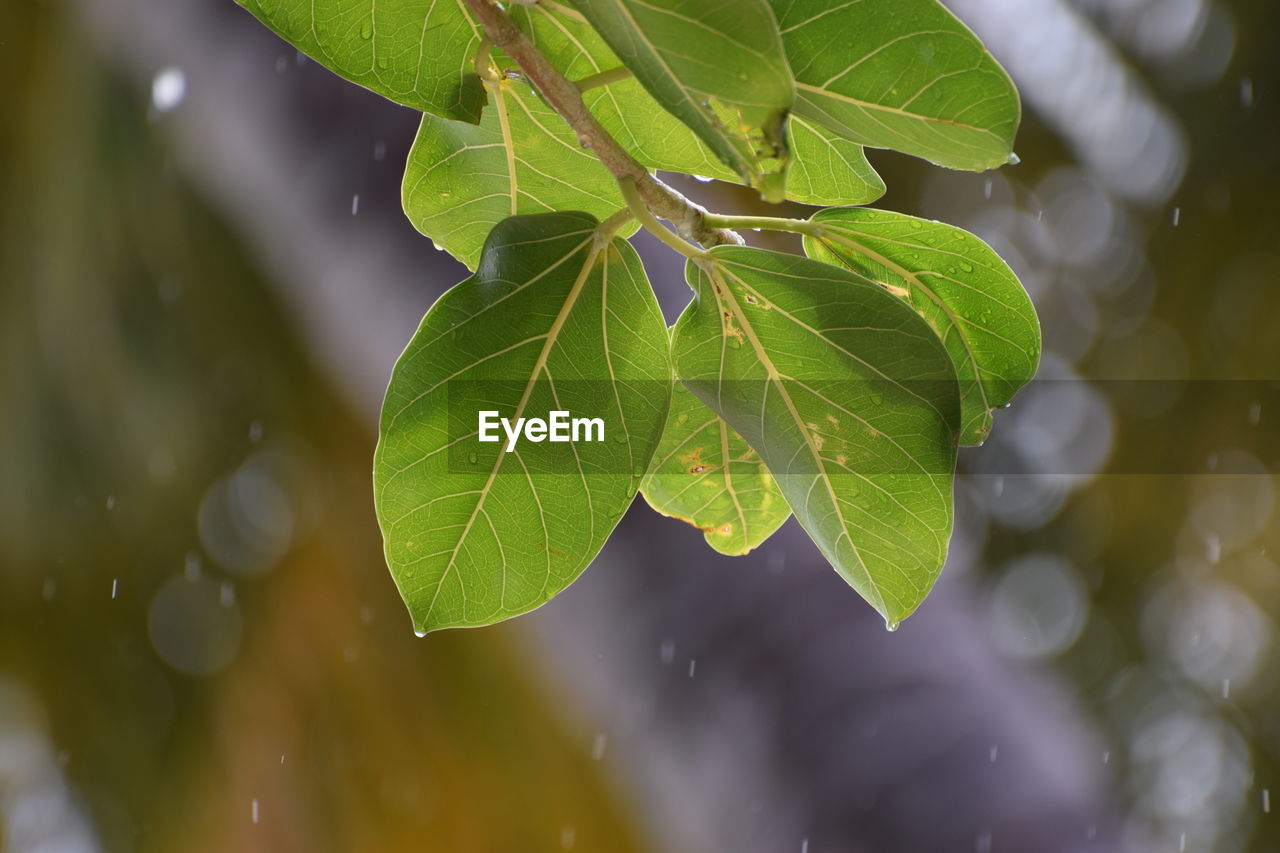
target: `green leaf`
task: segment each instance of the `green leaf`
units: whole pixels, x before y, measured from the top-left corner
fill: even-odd
[[[795,114],[814,121],[852,141],[873,147],[893,149],[953,168],[979,171],[1010,163],[1014,136],[1020,119],[1020,102],[1012,81],[979,40],[964,24],[935,0],[848,0],[834,4],[829,0],[770,0],[780,25],[786,52],[796,79]]]
[[[536,608],[572,582],[598,552],[632,500],[653,456],[665,421],[671,378],[667,330],[637,255],[624,240],[603,238],[594,218],[581,212],[509,218],[493,229],[477,273],[445,294],[431,309],[394,369],[383,410],[374,467],[375,502],[390,569],[419,631],[488,624]],[[522,443],[508,454],[503,443],[478,442],[478,410],[497,410],[503,418],[545,417],[554,409],[604,420],[604,442]]]
[[[759,546],[785,522],[791,512],[775,481],[756,453],[740,435],[683,386],[676,386],[662,439],[641,490],[649,505],[661,514],[682,520],[704,531],[706,541],[716,551],[730,555],[744,555]]]
[[[643,85],[663,107],[689,126],[711,149],[718,158],[771,202],[783,200],[788,157],[784,123],[794,98],[793,83],[774,18],[765,0],[575,0],[576,6]]]
[[[565,210],[582,210],[603,219],[625,205],[614,179],[591,153],[581,148],[573,131],[522,79],[505,79],[491,87],[491,101],[478,126],[425,115],[407,161],[402,191],[403,208],[415,227],[473,270],[490,229],[507,216]]]
[[[738,179],[735,172],[721,163],[687,126],[666,110],[632,77],[583,91],[584,102],[607,132],[621,143],[643,164],[654,169],[703,175],[734,181]],[[542,53],[567,79],[580,80],[621,66],[622,62],[579,12],[550,0],[544,0],[535,5],[512,8],[511,15]]]
[[[339,75],[408,107],[443,117],[472,122],[477,121],[484,106],[484,91],[471,65],[481,38],[460,0],[236,0],[288,42]]]
[[[944,561],[952,523],[952,485],[960,411],[954,369],[946,350],[925,321],[901,300],[852,272],[804,258],[745,247],[719,246],[704,261],[691,261],[687,273],[697,297],[675,326],[673,348],[677,376],[758,451],[802,525],[835,569],[894,626],[924,600]]]
[[[689,128],[662,107],[633,77],[585,91],[583,100],[608,133],[623,144],[641,163],[655,170],[678,172],[737,182],[740,176],[720,162]],[[791,119],[789,135],[792,163],[786,186],[786,198],[801,203],[819,205],[870,203],[884,194],[884,183],[868,163],[861,147],[808,122]],[[581,14],[551,0],[545,0],[535,5],[512,8],[511,14],[543,54],[568,78],[578,80],[619,67],[622,63]]]
[[[868,204],[880,198],[885,192],[885,184],[867,160],[863,147],[842,138],[822,127],[794,115],[789,122],[789,142],[793,156],[792,165],[787,182],[787,198],[804,204],[830,205]]]
[[[989,434],[993,410],[1008,404],[1018,389],[1034,376],[1039,362],[1041,340],[1038,319],[1029,297],[1008,265],[980,239],[960,228],[886,211],[851,208],[821,210],[812,220],[821,225],[820,236],[805,236],[805,251],[810,257],[853,270],[906,300],[924,317],[943,342],[955,363],[962,401],[962,444],[980,444]]]

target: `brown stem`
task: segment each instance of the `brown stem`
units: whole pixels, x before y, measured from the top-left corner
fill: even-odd
[[[733,231],[710,227],[704,220],[706,210],[654,177],[602,127],[585,105],[578,87],[562,75],[517,26],[507,14],[488,0],[466,0],[467,5],[491,42],[501,49],[517,63],[521,71],[538,89],[546,100],[576,133],[582,146],[590,149],[617,180],[632,180],[645,205],[654,215],[672,223],[680,235],[708,247],[721,244],[742,244],[742,238]]]

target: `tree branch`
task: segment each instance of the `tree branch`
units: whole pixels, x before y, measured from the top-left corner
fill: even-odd
[[[732,231],[709,226],[705,220],[706,210],[657,179],[604,129],[585,105],[578,87],[561,74],[517,26],[507,14],[488,0],[466,0],[466,4],[479,23],[488,39],[514,60],[522,72],[538,89],[543,97],[575,131],[582,146],[590,149],[616,179],[633,181],[637,192],[646,206],[654,215],[672,223],[681,236],[708,247],[721,244],[742,244],[742,238]]]

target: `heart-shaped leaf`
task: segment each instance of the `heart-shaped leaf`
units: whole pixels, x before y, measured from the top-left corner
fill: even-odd
[[[677,376],[758,451],[802,525],[836,570],[894,626],[918,606],[933,584],[945,557],[952,521],[952,486],[960,408],[952,360],[925,320],[901,300],[854,273],[805,258],[742,247],[720,246],[687,267],[697,298],[677,322],[672,343]]]
[[[818,212],[811,220],[822,228],[804,239],[808,256],[852,270],[908,301],[927,321],[942,340],[955,363],[963,404],[961,442],[979,445],[989,434],[993,410],[1006,405],[1021,387],[1035,375],[1041,350],[1040,325],[1029,297],[1008,265],[979,238],[959,228],[892,212],[856,208],[834,208]]]
[[[536,608],[572,582],[598,552],[632,500],[647,469],[665,423],[671,379],[667,330],[637,255],[624,240],[605,237],[595,218],[579,212],[507,218],[490,235],[477,273],[445,294],[431,309],[394,369],[383,410],[374,467],[375,500],[389,567],[419,631],[488,624]],[[602,421],[602,441],[542,442],[531,433],[509,452],[504,428],[496,442],[479,441],[481,411],[494,411],[514,425],[519,417],[548,420],[553,411]]]

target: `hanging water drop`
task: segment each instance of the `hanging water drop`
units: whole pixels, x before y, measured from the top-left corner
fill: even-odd
[[[886,627],[887,631],[891,632],[895,632],[899,629],[900,625],[900,621],[893,620],[895,621],[886,621]]]

